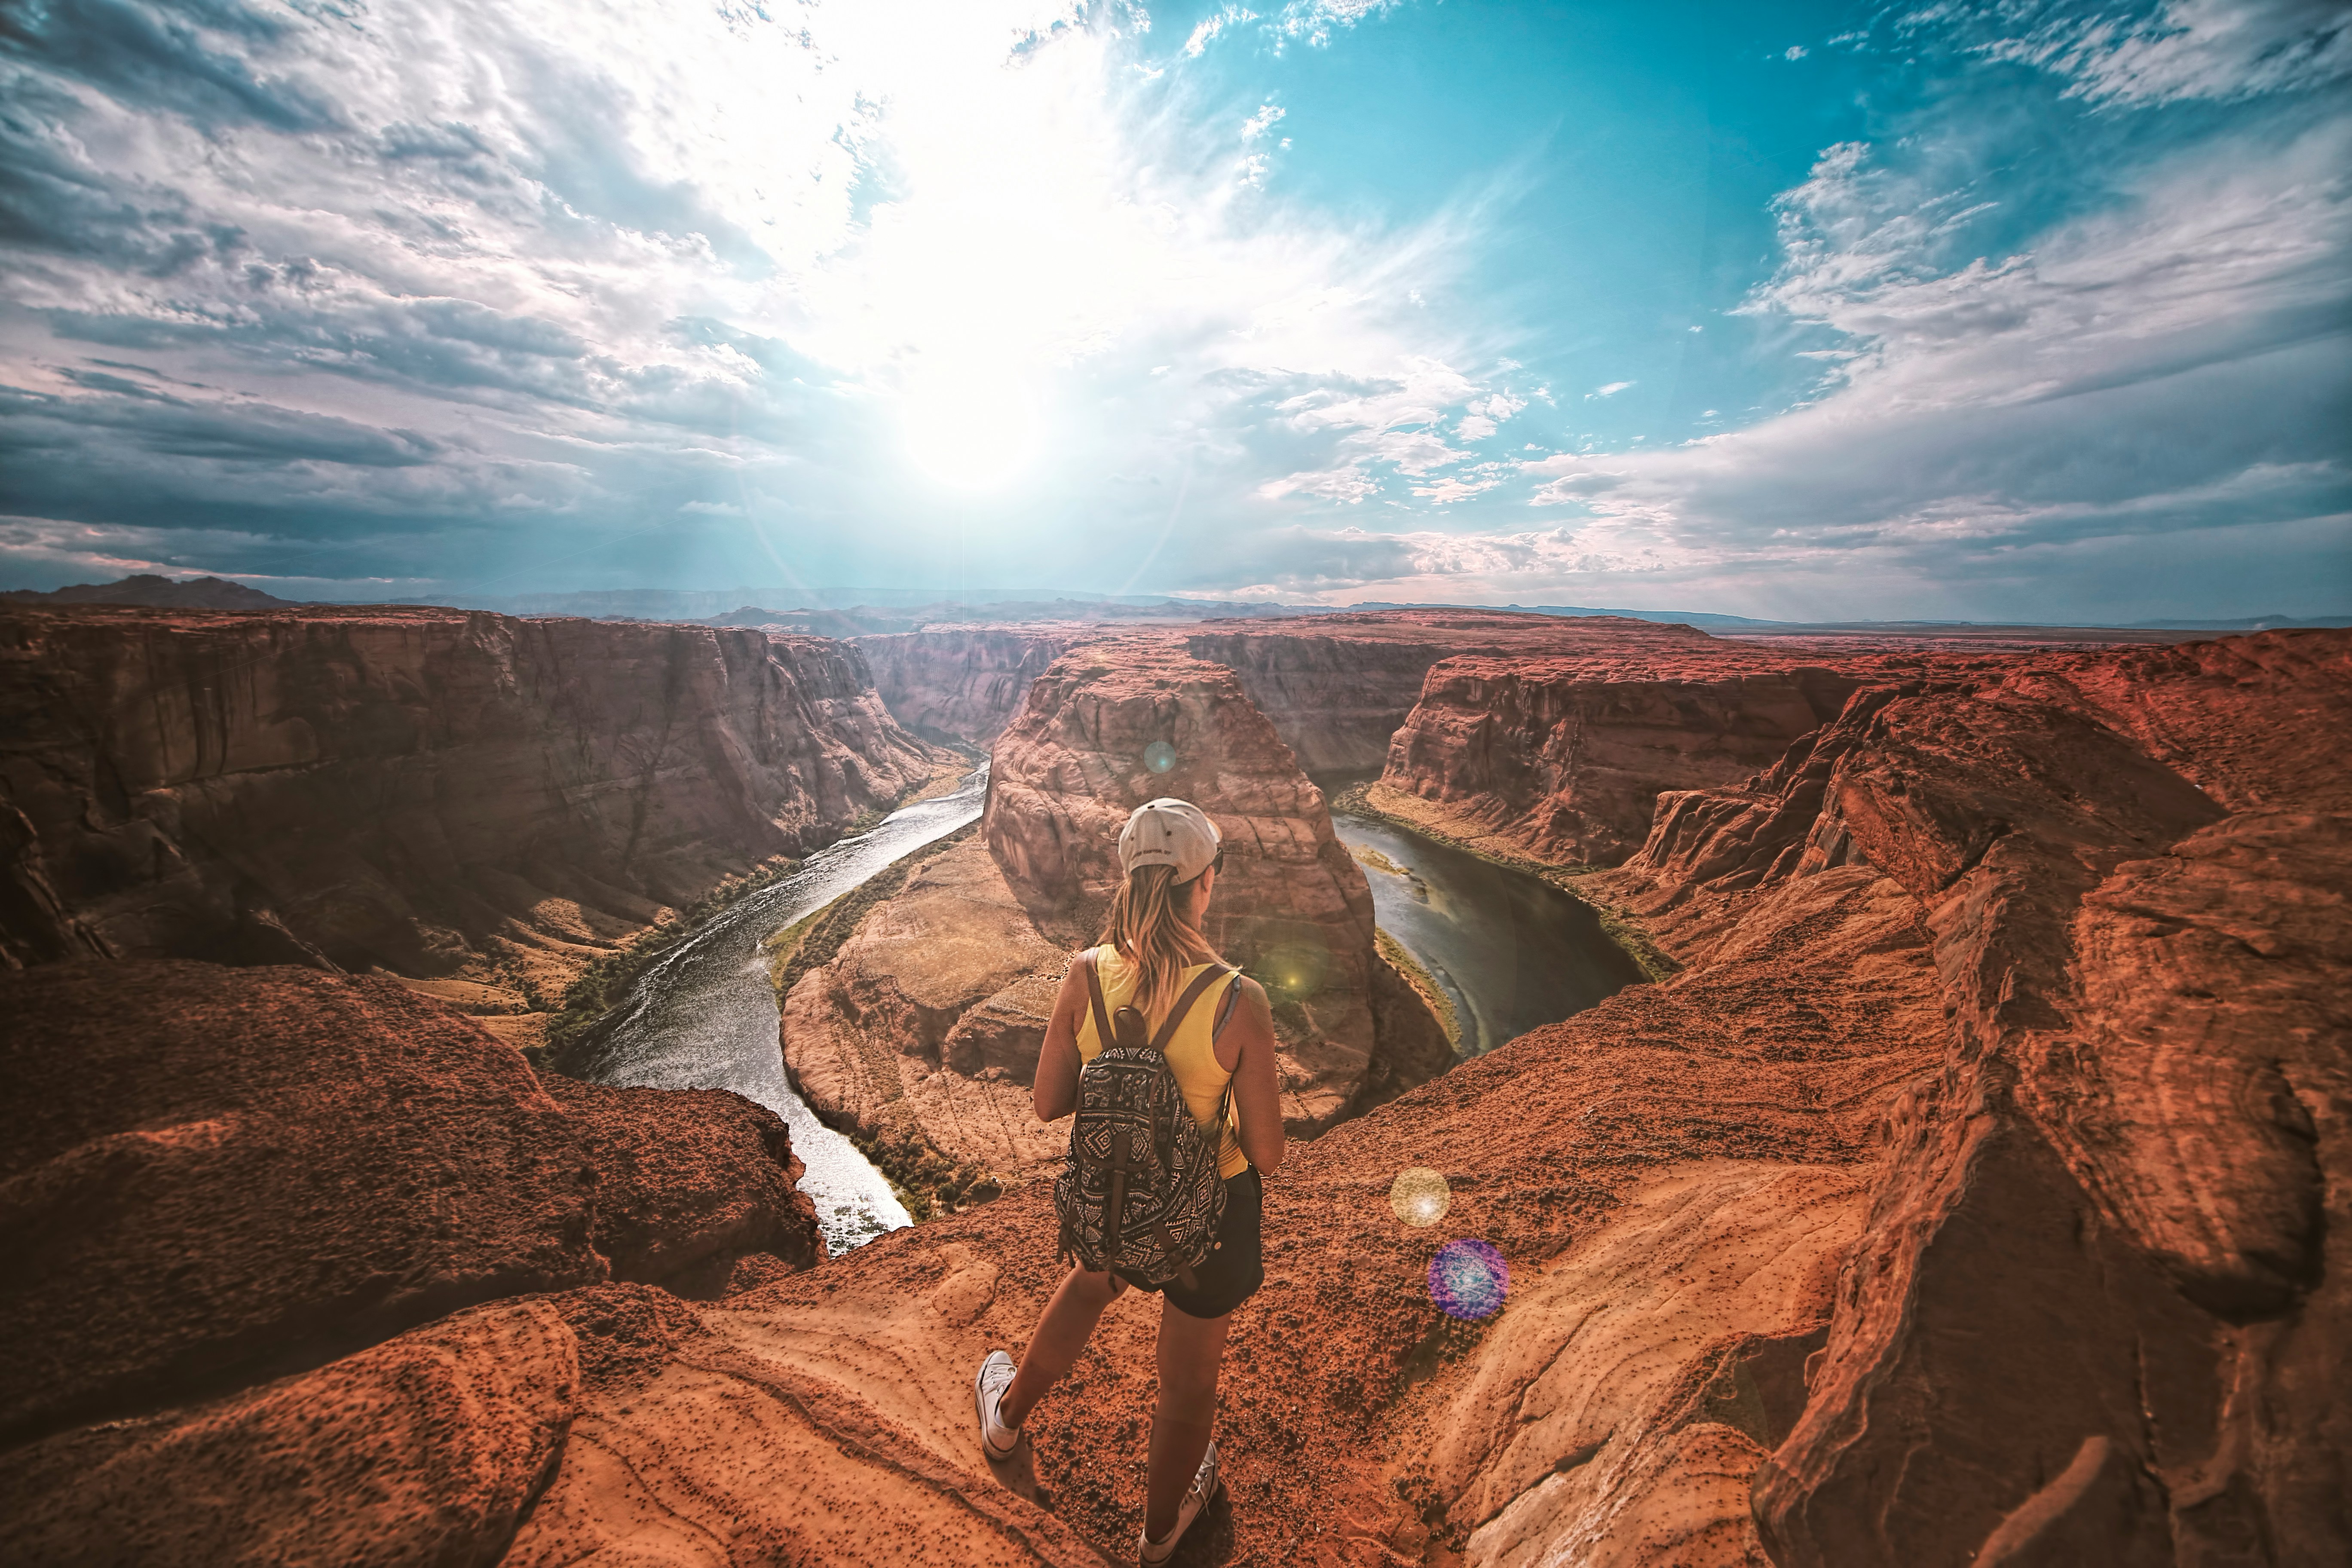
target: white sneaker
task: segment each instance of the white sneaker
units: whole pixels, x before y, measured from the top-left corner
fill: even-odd
[[[1191,1485],[1180,1501],[1176,1521],[1167,1536],[1155,1543],[1146,1533],[1139,1541],[1139,1560],[1148,1568],[1169,1563],[1188,1527],[1213,1502],[1221,1484],[1218,1472],[1218,1455],[1215,1442],[1212,1438]]]
[[[976,1413],[984,1453],[992,1462],[1009,1459],[1019,1447],[1023,1435],[1018,1428],[1008,1426],[998,1417],[1002,1397],[1016,1375],[1017,1368],[1011,1357],[1002,1350],[992,1350],[983,1360],[975,1375],[973,1386]]]

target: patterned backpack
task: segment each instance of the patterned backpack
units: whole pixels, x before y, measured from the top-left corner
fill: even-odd
[[[1209,1258],[1223,1215],[1225,1191],[1218,1170],[1232,1088],[1222,1097],[1213,1131],[1204,1133],[1191,1112],[1164,1052],[1191,1007],[1213,983],[1234,971],[1222,964],[1210,964],[1186,986],[1154,1037],[1146,1040],[1148,1020],[1132,1005],[1107,1014],[1094,952],[1081,956],[1101,1051],[1081,1069],[1067,1166],[1055,1182],[1055,1201],[1060,1221],[1060,1256],[1091,1271],[1117,1269],[1157,1286],[1174,1279],[1188,1289],[1197,1289],[1194,1268]]]

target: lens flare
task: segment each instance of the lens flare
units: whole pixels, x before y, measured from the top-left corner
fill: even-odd
[[[1450,1187],[1442,1173],[1428,1167],[1412,1167],[1402,1172],[1393,1181],[1389,1194],[1391,1210],[1402,1222],[1416,1227],[1429,1226],[1443,1218],[1450,1207]]]
[[[1163,741],[1152,742],[1145,748],[1142,756],[1146,767],[1155,774],[1165,773],[1174,766],[1178,759],[1178,752],[1171,743]]]
[[[1319,994],[1330,966],[1330,952],[1318,942],[1304,936],[1268,949],[1258,964],[1251,965],[1251,973],[1274,993],[1276,1001],[1307,1002]]]
[[[1428,1282],[1432,1299],[1441,1310],[1456,1319],[1472,1320],[1486,1318],[1501,1309],[1508,1286],[1508,1268],[1500,1252],[1487,1242],[1475,1239],[1459,1239],[1442,1247],[1429,1265]]]

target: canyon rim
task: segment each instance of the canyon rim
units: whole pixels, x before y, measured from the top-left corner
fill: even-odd
[[[1238,875],[1215,940],[1265,974],[1314,956],[1283,1025],[1286,1117],[1302,1142],[1267,1192],[1268,1285],[1237,1313],[1219,1425],[1230,1493],[1183,1548],[1186,1563],[2327,1563],[2350,1552],[2344,1422],[2352,769],[2314,738],[2352,729],[2352,633],[2315,630],[2074,650],[1763,645],[1643,623],[1418,610],[1177,626],[992,626],[853,638],[431,611],[183,610],[0,609],[6,1211],[18,1267],[0,1290],[21,1350],[0,1405],[0,1547],[13,1561],[646,1563],[1116,1562],[1133,1541],[1141,1478],[1123,1463],[1152,1390],[1150,1312],[1126,1301],[1035,1417],[1023,1466],[992,1470],[970,1429],[969,1368],[991,1345],[1017,1344],[1057,1278],[1045,1184],[1059,1136],[1025,1115],[1041,1010],[1106,896],[1107,827],[1154,794],[1198,798],[1225,830]],[[530,1005],[710,890],[853,831],[957,762],[948,742],[991,752],[987,810],[777,949],[783,1061],[828,1121],[968,1172],[925,1222],[825,1258],[784,1125],[737,1095],[582,1083],[544,1066]],[[1664,976],[1457,1064],[1413,984],[1379,952],[1363,868],[1334,839],[1321,777],[1370,773],[1365,808],[1565,887],[1651,944]],[[1434,1249],[1455,1237],[1491,1244],[1512,1271],[1499,1312],[1450,1319],[1425,1287]],[[1436,1230],[1400,1224],[1386,1194],[1407,1165],[1443,1172],[1453,1205]]]

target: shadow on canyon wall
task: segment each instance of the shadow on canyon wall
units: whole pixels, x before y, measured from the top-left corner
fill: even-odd
[[[674,839],[732,870],[852,810],[821,802],[822,713],[872,712],[877,752],[920,758],[900,723],[994,746],[1000,791],[981,834],[921,863],[794,984],[786,1016],[871,1022],[860,1094],[1012,1072],[1036,984],[1101,890],[1099,823],[1207,755],[1242,761],[1187,775],[1268,873],[1220,940],[1302,921],[1341,972],[1370,906],[1299,764],[1355,767],[1386,723],[1376,807],[1428,833],[1559,870],[1680,966],[1377,1103],[1380,959],[1285,1038],[1302,1123],[1327,1127],[1267,1186],[1268,1285],[1237,1313],[1220,1419],[1231,1496],[1186,1542],[1187,1563],[2334,1563],[2347,1556],[2347,996],[2352,996],[2352,770],[2327,742],[2352,722],[2352,634],[2315,630],[2083,654],[1757,647],[1676,629],[1402,612],[1219,632],[919,634],[866,658],[894,713],[848,689],[762,731],[710,726],[793,671],[751,632],[600,627],[628,637],[710,637],[704,684],[666,709],[726,760],[678,764],[680,791],[728,779],[741,813]],[[1055,1281],[1048,1200],[1039,1182],[822,1263],[774,1118],[730,1096],[564,1084],[442,1004],[373,977],[138,957],[142,900],[239,929],[201,868],[271,866],[273,816],[224,811],[217,764],[134,764],[146,740],[82,714],[175,711],[107,672],[166,668],[184,617],[8,612],[9,973],[0,976],[10,1115],[1,1220],[26,1261],[0,1289],[21,1347],[0,1411],[0,1553],[27,1561],[1098,1563],[1134,1539],[1153,1314],[1129,1297],[1032,1421],[1033,1454],[992,1472],[971,1433],[969,1370],[990,1346],[1017,1346]],[[329,725],[254,771],[295,798],[349,755],[412,779],[433,724],[361,754],[340,706],[252,704]],[[1486,1240],[1513,1269],[1506,1305],[1467,1322],[1439,1312],[1424,1282],[1439,1245]],[[341,616],[216,616],[231,643],[338,647]],[[1386,1194],[1404,1166],[1443,1171],[1454,1205],[1436,1228],[1400,1224]],[[645,731],[583,705],[563,765]],[[289,913],[313,882],[273,871],[279,923],[348,970]],[[939,986],[903,956],[977,930]],[[1193,737],[1164,775],[1129,752],[1147,733]],[[412,864],[369,848],[355,862],[399,889]],[[510,637],[492,616],[410,639]]]

